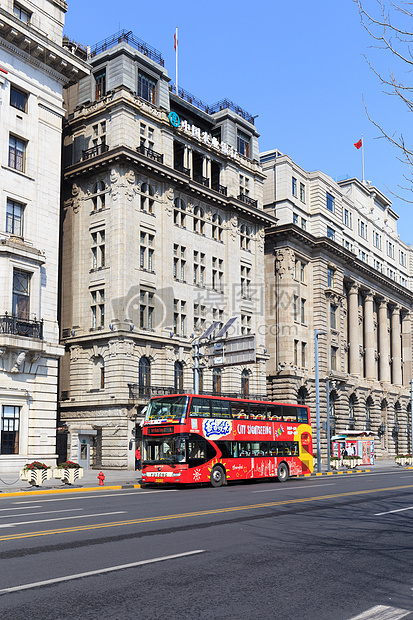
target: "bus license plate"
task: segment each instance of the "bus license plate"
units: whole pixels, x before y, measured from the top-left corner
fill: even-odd
[[[157,483],[162,483],[164,482],[163,478],[156,478],[155,481]]]

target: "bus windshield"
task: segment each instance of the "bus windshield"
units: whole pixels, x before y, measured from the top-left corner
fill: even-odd
[[[146,421],[155,420],[169,420],[167,419],[179,420],[186,417],[187,404],[188,400],[188,396],[175,396],[170,398],[163,398],[150,400],[146,414]]]
[[[163,463],[168,464],[183,463],[186,459],[186,443],[184,437],[176,436],[168,436],[166,437],[159,437],[147,439],[144,443],[144,463],[149,464]]]

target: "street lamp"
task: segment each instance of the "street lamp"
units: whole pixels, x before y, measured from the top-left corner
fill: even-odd
[[[325,335],[328,333],[326,331],[314,329],[315,347],[315,375],[316,397],[316,430],[317,452],[317,473],[321,473],[320,431],[320,411],[319,388],[319,360],[318,343],[318,339],[319,335]]]

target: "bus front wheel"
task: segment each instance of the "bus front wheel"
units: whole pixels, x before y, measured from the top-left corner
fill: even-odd
[[[286,482],[289,476],[289,471],[288,467],[286,463],[281,463],[278,467],[277,473],[277,477],[279,482]]]
[[[210,480],[212,487],[216,487],[214,488],[220,487],[224,484],[225,480],[225,475],[223,470],[220,466],[216,466],[212,469],[211,473]]]

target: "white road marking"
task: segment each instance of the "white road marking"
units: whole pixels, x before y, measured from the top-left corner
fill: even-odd
[[[193,555],[204,553],[206,550],[196,550],[188,552],[145,560],[123,565],[114,566],[102,569],[67,576],[38,582],[31,583],[13,587],[2,589],[0,591],[0,595],[3,594],[39,587],[46,585],[54,584],[87,577],[106,573],[145,565],[158,562],[186,557]]]
[[[121,493],[115,492],[108,494],[104,494],[101,492],[96,492],[96,494],[88,496],[84,495],[79,495],[67,497],[58,496],[53,498],[43,499],[36,497],[36,502],[40,502],[45,503],[45,502],[62,501],[83,500],[81,499],[94,499],[102,497],[117,497],[127,495],[133,496],[136,495],[140,495],[145,496],[149,494],[156,493],[160,494],[161,493],[177,492],[177,489],[171,489],[148,491],[144,491],[137,489],[131,489],[131,491]],[[22,505],[31,505],[31,502],[23,501],[25,502],[14,502],[15,504]]]
[[[22,516],[36,516],[42,514],[50,514],[50,513],[54,514],[73,511],[78,511],[85,510],[82,508],[75,508],[71,509],[53,510],[43,511],[39,512],[39,511],[31,513],[25,513],[17,515],[0,515],[0,519],[9,519],[13,517],[13,516],[17,517],[17,516],[21,517]]]
[[[380,516],[388,514],[396,513],[409,510],[413,510],[413,506],[409,507],[394,510],[378,513],[377,513],[373,516]]]
[[[301,489],[306,488],[306,489],[310,488],[307,484],[303,486],[292,486],[284,487],[286,486],[271,489],[252,491],[252,493],[261,493],[277,491],[285,490],[290,489]],[[311,487],[312,488],[322,486],[331,486],[336,484],[334,483],[327,483],[323,484],[312,484]]]
[[[1,508],[0,511],[18,510],[21,510],[26,509],[26,506],[23,506],[19,508],[18,507],[14,508],[15,507],[5,508]],[[36,505],[32,506],[31,503],[29,503],[32,509],[36,508],[40,508],[43,507],[39,505],[39,506]]]
[[[9,528],[24,525],[42,523],[65,520],[95,517],[106,516],[120,514],[124,514],[128,511],[118,511],[116,512],[112,512],[91,514],[87,514],[79,515],[75,516],[61,517],[54,519],[47,519],[31,521],[21,522],[6,524],[0,524],[0,528]]]
[[[412,613],[410,610],[396,608],[382,605],[378,605],[348,620],[398,620]]]

